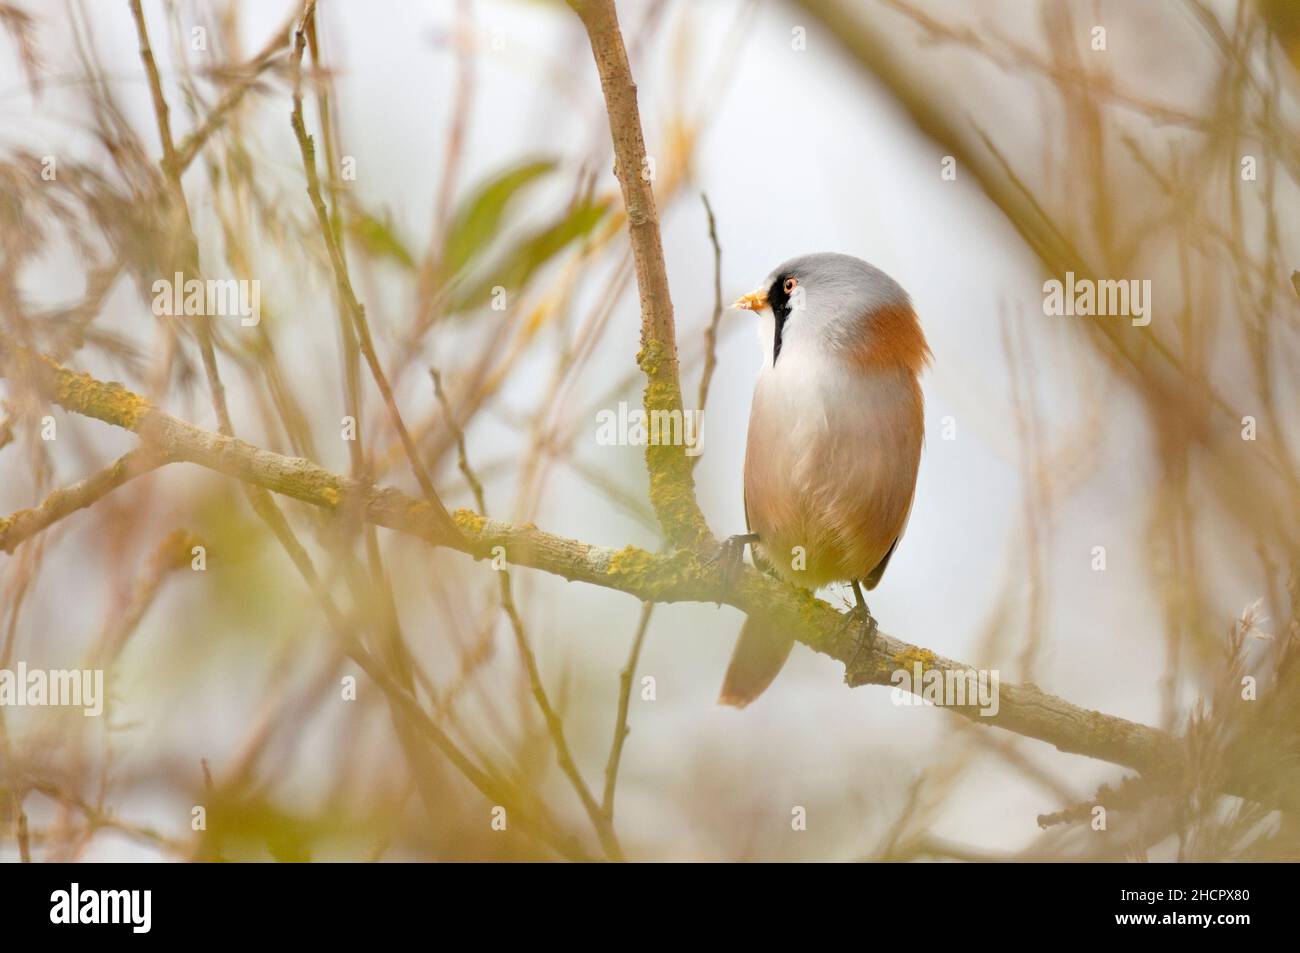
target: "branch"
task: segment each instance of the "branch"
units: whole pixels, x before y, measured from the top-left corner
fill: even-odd
[[[140,57],[145,68],[159,131],[163,153],[163,169],[169,180],[175,182],[179,180],[180,168],[177,164],[173,138],[171,134],[168,106],[162,89],[160,77],[148,37],[140,0],[130,0],[130,7],[136,28]]]
[[[626,665],[620,673],[620,688],[614,732],[606,767],[602,806],[602,810],[612,823],[614,812],[614,801],[624,745],[630,730],[628,719],[631,693],[636,670],[654,609],[655,602],[644,602]]]
[[[437,492],[399,411],[390,384],[377,355],[364,309],[355,294],[341,245],[333,227],[322,195],[313,140],[306,130],[302,104],[301,62],[306,44],[306,31],[314,16],[315,2],[307,3],[302,25],[296,30],[291,60],[294,71],[294,86],[291,125],[298,144],[307,182],[306,188],[331,262],[340,307],[346,314],[353,333],[387,409],[389,418],[407,455],[411,468],[435,518],[443,522],[442,533],[453,535],[457,532]]]
[[[698,401],[698,411],[702,415],[706,405],[717,360],[716,354],[718,330],[723,313],[723,304],[721,284],[721,251],[713,209],[705,193],[701,193],[701,199],[707,215],[708,232],[714,255],[714,307],[710,322],[705,333],[704,362],[699,386]],[[691,466],[697,464],[701,457],[695,456]]]
[[[238,79],[224,93],[199,126],[185,137],[175,148],[175,165],[182,172],[189,166],[210,137],[225,124],[230,114],[239,104],[247,93],[260,82],[262,74],[275,62],[277,55],[288,46],[297,17],[296,10],[277,29],[260,51],[240,67]]]
[[[398,683],[354,637],[303,548],[267,491],[271,490],[334,509],[357,494],[344,485],[360,487],[303,460],[266,453],[229,435],[207,432],[155,409],[147,400],[115,383],[105,384],[86,375],[74,373],[12,341],[8,335],[0,332],[0,376],[15,378],[29,384],[57,405],[138,433],[147,452],[199,464],[241,479],[253,508],[267,524],[311,589],[343,649],[382,690],[396,714],[400,711],[477,788],[495,803],[505,805],[520,827],[569,859],[584,859],[582,847],[540,815],[535,816],[489,773],[478,768],[429,716],[408,688]],[[421,753],[404,725],[398,725],[399,738],[414,768]],[[304,485],[300,465],[324,475],[309,487]],[[444,523],[436,519],[425,529],[431,539],[445,533]],[[405,498],[427,520],[431,514],[427,503]],[[174,455],[160,448],[170,446],[188,448],[184,455]]]
[[[498,573],[501,604],[509,622],[528,677],[531,690],[555,749],[558,764],[572,785],[600,840],[603,848],[611,860],[624,861],[625,857],[612,823],[612,819],[596,802],[572,755],[560,714],[554,708],[545,689],[538,664],[514,598],[510,573],[504,569]],[[486,513],[486,502],[482,484],[469,462],[463,430],[456,422],[442,386],[440,376],[436,370],[430,369],[436,397],[447,419],[447,424],[455,439],[459,467],[471,488],[480,511]]]
[[[307,460],[282,456],[233,438],[207,431],[158,410],[142,397],[115,383],[106,383],[69,370],[0,334],[0,376],[29,383],[60,407],[136,432],[155,452],[199,465],[330,511],[352,502],[367,521],[483,559],[500,546],[512,564],[627,593],[642,601],[726,603],[747,613],[761,613],[810,648],[854,667],[844,678],[849,685],[893,685],[892,674],[920,663],[923,672],[969,671],[972,667],[880,632],[872,650],[856,656],[857,634],[840,613],[814,595],[744,566],[739,579],[724,591],[718,568],[690,549],[658,555],[632,546],[617,550],[555,535],[531,525],[489,520],[468,510],[455,511],[458,538],[449,538],[427,503],[396,489],[368,485],[331,472]],[[1062,751],[1084,755],[1157,776],[1174,777],[1188,764],[1180,740],[1165,731],[1080,707],[1029,684],[1000,683],[999,713],[985,718],[973,707],[951,709],[976,724],[992,726],[1050,743]],[[1300,809],[1300,777],[1287,768],[1280,787],[1267,798],[1289,809]],[[1259,796],[1235,780],[1224,791],[1244,797]],[[1231,778],[1251,777],[1248,764],[1229,772]]]
[[[36,507],[18,511],[6,518],[0,517],[0,550],[10,554],[21,543],[74,512],[89,507],[130,480],[154,470],[169,461],[143,448],[136,448],[101,470],[68,487],[53,491]]]
[[[184,529],[175,529],[158,544],[145,570],[139,577],[126,602],[114,611],[89,654],[90,667],[103,668],[118,657],[157,596],[169,574],[190,565],[194,546],[200,543],[200,539]]]
[[[570,0],[570,4],[583,22],[589,38],[605,98],[616,163],[615,168],[625,203],[641,308],[641,346],[636,359],[647,379],[643,399],[647,416],[654,421],[656,413],[681,417],[682,407],[674,318],[652,185],[644,173],[646,154],[634,83],[613,0]],[[681,445],[647,443],[646,460],[650,478],[649,496],[666,538],[676,546],[711,547],[716,544],[696,501],[691,460]]]

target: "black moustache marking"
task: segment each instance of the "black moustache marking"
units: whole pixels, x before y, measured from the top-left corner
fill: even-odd
[[[780,354],[785,323],[791,312],[790,296],[784,290],[785,283],[789,275],[785,275],[776,277],[768,293],[768,299],[775,321],[773,365]]]

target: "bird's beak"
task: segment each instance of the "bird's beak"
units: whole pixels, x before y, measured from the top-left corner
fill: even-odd
[[[766,290],[761,289],[739,297],[732,305],[733,309],[743,309],[758,312],[762,311],[768,307],[768,300]]]

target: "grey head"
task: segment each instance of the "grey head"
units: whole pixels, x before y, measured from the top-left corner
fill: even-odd
[[[805,255],[790,259],[773,270],[756,291],[739,299],[734,306],[756,311],[764,322],[760,333],[771,343],[770,360],[775,364],[783,349],[826,346],[839,347],[860,339],[865,324],[873,313],[883,308],[911,308],[910,298],[900,285],[878,268],[858,258],[845,254],[828,252]]]

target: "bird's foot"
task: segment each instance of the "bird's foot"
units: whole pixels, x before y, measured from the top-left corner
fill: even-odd
[[[758,534],[748,532],[747,534],[733,535],[722,542],[713,556],[707,560],[706,567],[718,566],[721,578],[721,596],[730,592],[741,571],[745,547],[758,541]]]
[[[877,621],[870,612],[865,602],[860,602],[843,616],[842,631],[857,629],[853,652],[846,666],[846,680],[855,672],[858,662],[864,657],[870,656],[875,647],[879,630]]]

